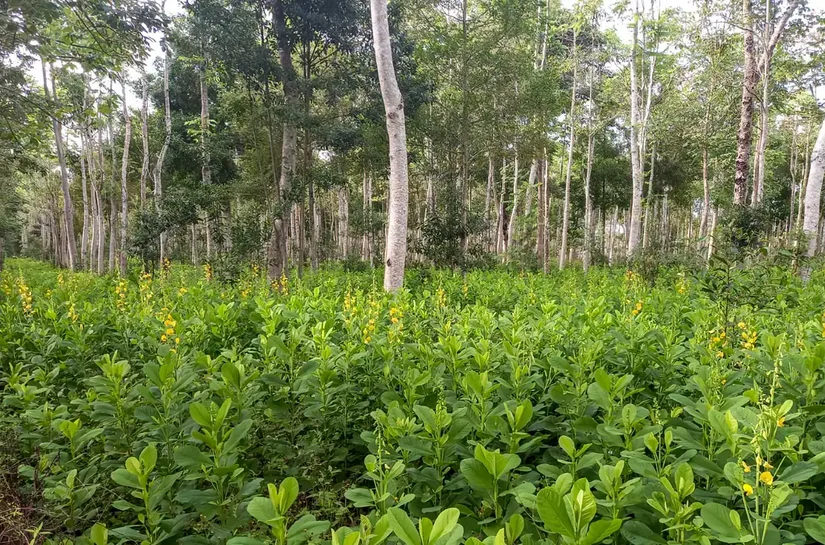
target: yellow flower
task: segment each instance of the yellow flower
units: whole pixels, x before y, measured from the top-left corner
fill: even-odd
[[[783,416],[778,419],[777,424],[778,427],[784,427],[785,421],[785,417]]]
[[[738,328],[743,329],[747,326],[746,325],[744,322],[740,321],[737,325]]]
[[[773,466],[767,461],[765,461],[763,465],[764,468],[768,470],[773,469]]]
[[[742,488],[746,496],[749,496],[753,494],[753,487],[749,484],[746,483],[742,485]]]
[[[724,352],[722,351],[718,351],[716,354],[717,357],[719,358],[723,358],[724,356]]]
[[[759,477],[760,481],[761,481],[767,485],[772,485],[773,483],[773,478],[772,474],[768,471],[763,471],[760,475]]]
[[[750,472],[751,471],[750,466],[743,461],[740,461],[741,466],[743,467],[743,471],[746,473]]]
[[[180,339],[181,338],[177,337],[176,336],[175,341],[176,344],[180,344]]]
[[[173,335],[175,331],[174,330],[173,328],[168,328],[166,331],[166,335]]]
[[[167,337],[165,334],[161,336],[161,340],[162,342],[166,342],[167,341]]]

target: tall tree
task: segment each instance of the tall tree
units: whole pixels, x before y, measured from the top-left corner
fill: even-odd
[[[121,173],[121,195],[120,228],[119,270],[122,277],[127,276],[127,258],[128,246],[127,242],[128,230],[128,177],[129,155],[132,127],[131,118],[128,110],[127,103],[125,77],[121,77],[122,97],[124,124],[124,140],[122,156]]]
[[[804,199],[804,208],[803,231],[807,239],[807,249],[806,254],[809,258],[814,256],[817,249],[817,239],[821,210],[821,191],[823,180],[825,176],[825,120],[824,118],[811,154],[809,170]],[[807,280],[811,270],[807,267],[803,272],[803,277]]]
[[[390,172],[389,176],[388,225],[385,256],[384,290],[389,291],[397,291],[403,284],[407,245],[408,183],[407,142],[403,99],[397,81],[392,55],[386,0],[370,0],[373,43],[382,97],[384,105],[389,143],[389,154]]]

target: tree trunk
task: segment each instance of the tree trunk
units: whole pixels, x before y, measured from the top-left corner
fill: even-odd
[[[148,118],[148,83],[144,66],[141,62],[140,70],[142,94],[141,121],[141,135],[143,151],[143,158],[140,181],[140,206],[142,210],[146,204],[147,187],[146,183],[150,168]]]
[[[519,169],[519,165],[518,150],[516,150],[514,162],[513,189],[513,204],[507,230],[507,240],[506,251],[511,252],[516,241],[515,230],[518,213],[518,203],[519,189],[518,185]]]
[[[525,217],[529,217],[532,211],[533,192],[535,187],[538,170],[539,161],[538,158],[533,158],[529,174],[527,187],[525,191],[524,214]]]
[[[588,147],[584,189],[585,195],[585,208],[584,212],[585,216],[584,237],[583,268],[584,272],[588,272],[592,258],[593,234],[593,215],[591,194],[590,187],[594,157],[594,134],[592,124],[588,128]],[[592,106],[592,80],[591,82],[590,93]]]
[[[127,274],[127,252],[128,248],[127,241],[128,215],[128,193],[127,184],[129,153],[132,127],[131,120],[126,103],[126,92],[125,79],[121,79],[123,103],[124,127],[125,131],[122,160],[121,173],[121,206],[120,239],[120,247],[119,264],[121,276],[125,278]]]
[[[640,17],[638,0],[636,0],[636,7],[634,13],[632,47],[630,66],[630,115],[631,119],[630,144],[632,175],[632,193],[630,223],[627,241],[627,254],[628,258],[634,257],[638,249],[640,240],[642,203],[643,177],[639,145],[640,118],[639,113],[639,91],[637,71],[639,18]]]
[[[51,118],[56,150],[60,171],[61,183],[64,205],[64,219],[67,242],[67,268],[74,270],[77,265],[77,252],[74,229],[73,214],[73,204],[69,186],[69,178],[64,151],[64,146],[62,134],[62,124],[57,115]],[[59,107],[53,68],[51,74],[52,92],[53,96],[49,96],[48,82],[45,61],[41,58],[44,91],[47,99],[53,100],[56,107]]]
[[[576,103],[577,81],[576,38],[576,31],[574,28],[573,37],[573,66],[571,100],[571,105],[569,115],[569,138],[567,154],[567,160],[565,176],[565,192],[562,217],[561,239],[559,255],[559,270],[565,269],[568,251],[568,238],[570,209],[572,166],[573,155],[575,143],[575,109]]]
[[[804,200],[804,208],[803,231],[807,239],[807,257],[811,258],[815,255],[817,248],[817,238],[819,227],[822,182],[825,175],[825,121],[824,119],[811,154],[809,171]],[[807,265],[802,277],[807,281],[810,274],[810,269]]]
[[[506,158],[502,158],[501,186],[501,190],[499,195],[497,228],[496,229],[496,252],[499,254],[504,254],[507,250],[504,230],[505,214],[506,173]]]
[[[201,110],[200,119],[200,140],[202,183],[205,186],[211,186],[211,169],[210,165],[211,161],[209,145],[210,121],[207,76],[207,63],[208,63],[204,49],[204,45],[202,42],[201,47],[202,60],[198,70],[200,93]],[[214,252],[213,243],[213,233],[211,215],[207,209],[205,218],[206,240],[206,257],[207,261],[211,260]]]
[[[643,232],[642,248],[648,248],[649,244],[648,235],[649,237],[650,210],[653,199],[653,188],[656,152],[656,144],[654,140],[650,162],[650,170],[647,195],[645,199],[644,209]]]
[[[372,266],[372,244],[371,240],[372,234],[372,190],[371,177],[365,169],[363,176],[362,189],[363,219],[364,219],[364,231],[362,239],[362,245],[361,252],[363,261],[368,261]]]
[[[338,189],[338,236],[339,254],[342,260],[349,258],[349,189],[346,185]]]
[[[282,0],[273,0],[273,21],[275,29],[282,72],[283,89],[286,114],[283,129],[281,160],[281,172],[279,187],[275,189],[278,196],[277,210],[273,222],[267,258],[268,277],[272,280],[279,279],[287,270],[286,218],[290,209],[288,198],[294,176],[297,157],[297,131],[293,118],[299,106],[299,95],[286,26]]]
[[[89,221],[90,217],[87,176],[86,160],[85,156],[86,152],[86,140],[81,132],[80,138],[81,146],[79,159],[81,170],[81,185],[83,210],[83,214],[80,256],[80,260],[81,266],[84,270],[88,268],[89,260],[88,250],[89,234]]]
[[[109,198],[110,211],[109,222],[109,234],[108,269],[110,271],[115,271],[115,261],[117,242],[117,209],[116,200],[113,192]]]
[[[491,218],[491,205],[493,201],[493,196],[495,180],[495,170],[493,157],[493,153],[488,153],[488,172],[485,196],[484,223],[485,235],[485,246],[489,248],[493,238],[492,231],[492,227],[490,222]],[[429,195],[429,185],[428,187],[428,197]]]
[[[163,143],[157,159],[154,171],[153,182],[154,203],[156,211],[160,214],[163,189],[162,175],[165,159],[171,140],[172,130],[169,88],[169,68],[170,52],[169,45],[164,34],[162,41],[164,52],[163,79],[164,111],[164,120],[165,134]],[[158,246],[158,251],[159,265],[162,267],[166,254],[166,234],[164,228],[159,235]]]
[[[102,128],[98,130],[98,162],[100,175],[98,188],[97,192],[98,219],[99,224],[98,228],[99,236],[98,238],[97,261],[96,273],[103,274],[104,270],[106,227],[104,197],[103,195],[105,182],[105,167],[103,141],[103,134]],[[100,110],[100,102],[97,109]]]
[[[751,147],[752,121],[754,105],[754,97],[758,75],[755,52],[751,6],[751,0],[743,0],[742,21],[744,38],[743,39],[744,65],[742,95],[740,110],[740,119],[737,137],[737,148],[736,167],[734,183],[734,205],[744,205],[747,193]]]
[[[386,123],[389,141],[389,160],[390,164],[388,228],[385,255],[384,290],[395,291],[403,285],[407,240],[408,174],[405,121],[403,99],[397,83],[393,63],[388,21],[386,0],[371,0],[371,17],[373,33],[373,40],[380,85],[386,116]]]

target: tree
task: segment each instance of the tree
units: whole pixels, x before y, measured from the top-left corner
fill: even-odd
[[[824,118],[811,154],[809,171],[804,198],[804,210],[803,231],[807,239],[807,249],[806,254],[809,258],[815,255],[818,241],[819,223],[821,212],[821,191],[823,180],[825,176],[825,120]],[[811,270],[806,268],[802,275],[807,280]]]
[[[407,244],[408,182],[407,147],[404,108],[403,99],[397,82],[390,39],[386,0],[371,0],[371,18],[373,34],[373,41],[381,91],[385,111],[387,132],[389,140],[389,160],[390,164],[388,208],[389,212],[387,237],[385,251],[384,290],[393,292],[399,289],[403,284]]]

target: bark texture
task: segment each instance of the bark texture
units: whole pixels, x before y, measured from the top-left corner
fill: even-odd
[[[397,81],[392,57],[386,0],[371,0],[371,18],[373,33],[373,41],[380,84],[386,115],[386,123],[389,141],[390,178],[389,182],[388,225],[385,256],[384,290],[395,291],[401,287],[403,283],[407,241],[408,177],[405,120],[403,100]]]

